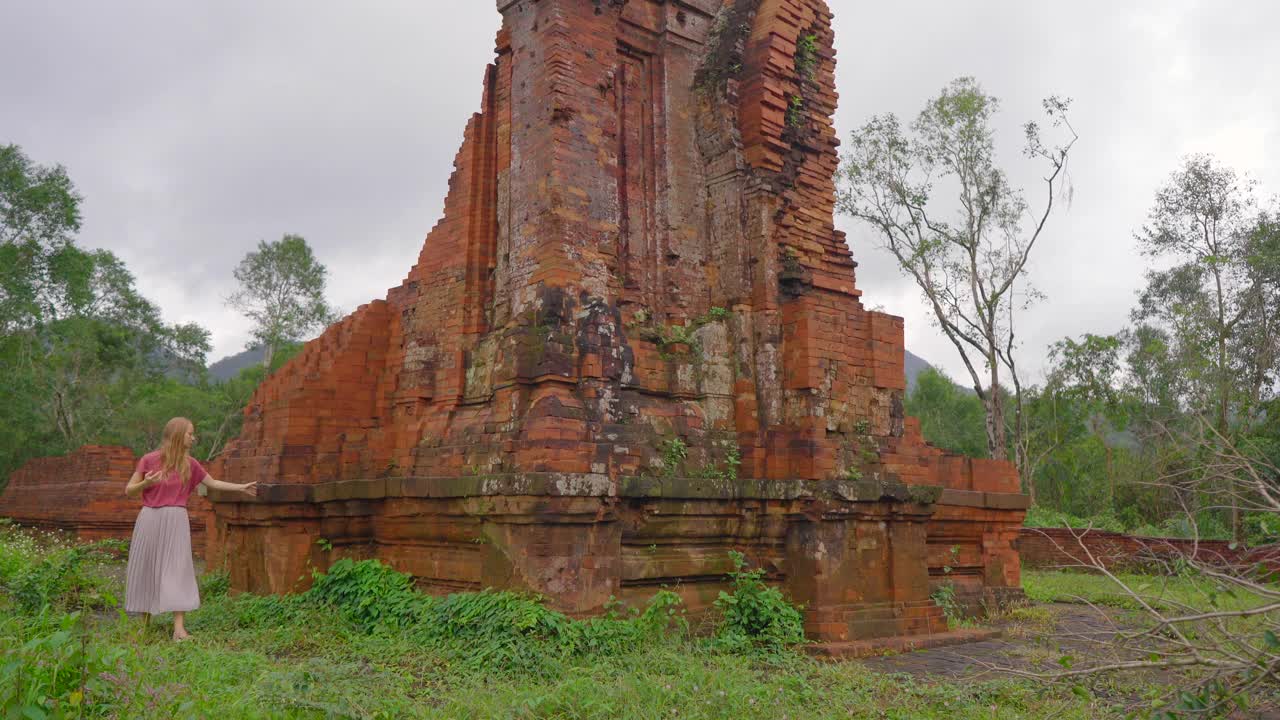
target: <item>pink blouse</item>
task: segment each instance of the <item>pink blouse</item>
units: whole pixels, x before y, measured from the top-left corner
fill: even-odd
[[[142,497],[144,507],[186,507],[190,494],[207,476],[205,469],[193,458],[189,458],[190,466],[190,476],[188,481],[184,484],[179,473],[175,471],[169,471],[162,481],[143,490]],[[138,463],[136,470],[144,479],[147,473],[163,469],[162,453],[157,450],[143,456]]]

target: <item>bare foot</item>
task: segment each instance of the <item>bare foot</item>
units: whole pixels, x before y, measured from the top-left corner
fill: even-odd
[[[176,642],[181,642],[186,641],[192,639],[192,635],[184,631],[180,633],[176,631],[173,636],[173,640]]]

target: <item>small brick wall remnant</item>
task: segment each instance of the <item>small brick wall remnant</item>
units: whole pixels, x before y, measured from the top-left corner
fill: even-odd
[[[729,549],[742,550],[806,606],[812,636],[827,640],[935,632],[941,625],[929,589],[950,581],[960,594],[988,599],[1020,592],[1015,538],[1027,503],[1011,464],[953,457],[924,443],[917,423],[904,415],[903,320],[864,307],[849,246],[834,222],[837,152],[832,14],[825,0],[628,0],[499,0],[502,21],[479,112],[467,122],[443,212],[403,283],[331,327],[264,383],[246,408],[243,431],[222,456],[217,477],[262,483],[258,502],[218,501],[209,557],[228,566],[234,587],[284,593],[337,556],[383,557],[434,591],[492,586],[534,588],[567,613],[599,613],[610,596],[640,598],[664,585],[678,586],[696,612],[724,585]],[[333,543],[334,553],[318,551],[319,536]]]
[[[113,538],[127,540],[131,537],[134,522],[141,507],[141,500],[125,496],[126,485],[139,460],[129,448],[114,446],[85,446],[68,455],[33,459],[14,472],[0,498],[0,517],[6,517],[21,525],[40,529],[66,531],[85,541]],[[205,498],[192,494],[189,503],[193,551],[202,556],[206,545],[205,528],[211,517],[210,505]]]
[[[1077,569],[1097,563],[1109,569],[1143,569],[1154,561],[1185,557],[1210,565],[1248,567],[1264,564],[1273,571],[1280,572],[1280,545],[1270,545],[1251,548],[1225,541],[1141,537],[1106,531],[1063,528],[1023,528],[1016,543],[1024,565],[1028,567],[1051,569],[1056,568]]]

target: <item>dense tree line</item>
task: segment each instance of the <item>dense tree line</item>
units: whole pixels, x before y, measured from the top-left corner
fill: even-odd
[[[206,373],[211,334],[199,325],[164,323],[160,308],[142,295],[126,265],[110,251],[85,249],[75,242],[81,223],[81,197],[63,167],[35,164],[17,145],[0,146],[0,399],[0,489],[12,471],[32,457],[66,453],[86,444],[120,444],[140,452],[151,449],[167,419],[180,414],[191,418],[200,430],[195,454],[204,460],[217,455],[228,440],[238,434],[242,408],[267,372],[287,360],[301,339],[333,315],[323,301],[325,271],[301,237],[290,235],[275,243],[261,243],[234,271],[242,286],[230,300],[252,320],[254,342],[267,344],[270,367],[248,368],[230,380],[217,383]]]

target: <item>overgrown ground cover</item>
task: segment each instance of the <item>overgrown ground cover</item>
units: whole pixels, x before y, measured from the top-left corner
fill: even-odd
[[[121,548],[113,544],[85,546],[0,526],[0,713],[3,717],[438,718],[1104,718],[1125,716],[1114,698],[1139,691],[1131,687],[1098,694],[1024,680],[938,681],[874,672],[855,662],[823,664],[789,648],[795,633],[795,611],[745,569],[716,617],[703,627],[690,628],[674,595],[659,592],[646,609],[618,609],[611,618],[573,621],[526,597],[509,593],[480,593],[437,599],[418,594],[405,577],[374,563],[339,563],[306,594],[285,599],[226,594],[224,576],[202,577],[205,604],[187,623],[198,640],[178,645],[168,640],[169,626],[122,618],[113,605],[121,595]],[[1029,587],[1051,587],[1033,575]]]
[[[1165,577],[1132,573],[1117,573],[1114,578],[1136,592],[1146,602],[1158,609],[1174,607],[1210,608],[1225,611],[1255,608],[1265,604],[1266,599],[1245,590],[1224,591],[1220,584],[1189,575]],[[1141,609],[1140,602],[1113,580],[1102,575],[1063,571],[1029,571],[1024,573],[1023,587],[1029,599],[1036,602],[1080,602],[1129,610]]]

